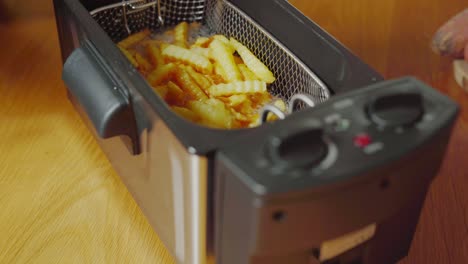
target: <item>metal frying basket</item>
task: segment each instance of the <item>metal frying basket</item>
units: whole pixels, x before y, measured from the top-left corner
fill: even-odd
[[[329,90],[321,80],[293,54],[263,28],[259,26],[256,22],[228,1],[224,0],[161,0],[157,1],[145,0],[130,0],[102,7],[91,11],[92,16],[116,43],[130,34],[148,28],[157,32],[165,26],[172,26],[182,21],[193,22],[200,22],[208,28],[210,32],[236,38],[253,52],[276,76],[276,81],[268,87],[270,93],[285,100],[288,104],[293,96],[299,94],[310,96],[314,103],[319,103],[327,100],[330,96]],[[300,109],[310,104],[299,102],[296,109]]]

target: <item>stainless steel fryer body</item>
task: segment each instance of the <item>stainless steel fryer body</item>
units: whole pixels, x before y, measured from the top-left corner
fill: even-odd
[[[176,132],[173,126],[175,116],[168,116],[154,94],[150,94],[151,90],[136,71],[132,71],[129,63],[124,61],[116,48],[109,47],[110,39],[82,5],[76,0],[54,0],[58,27],[62,49],[62,57],[65,62],[64,77],[70,90],[69,97],[93,132],[101,147],[149,221],[167,248],[180,264],[199,264],[206,263],[207,255],[216,253],[210,251],[213,237],[208,230],[214,223],[209,211],[212,204],[209,184],[213,181],[211,153],[207,152],[200,155],[198,149],[191,148]],[[116,91],[122,109],[131,109],[121,115],[126,118],[116,120],[117,126],[135,126],[133,131],[122,130],[123,134],[107,133],[106,129],[98,125],[102,121],[91,114],[71,84],[77,81],[77,74],[86,63],[91,63],[90,67],[96,66],[96,72],[84,76],[76,86],[82,88],[86,85],[97,84],[96,79],[106,79],[101,82],[107,87],[93,87],[93,89],[109,88]],[[283,94],[278,89],[275,94],[282,95],[287,99],[300,89],[307,90],[321,100],[326,100],[328,95],[320,92],[312,82],[321,83],[318,79],[306,75],[311,73],[307,66],[303,65],[291,52],[287,58],[294,62],[289,68],[304,69],[290,80],[303,80],[299,83],[292,83],[286,79],[281,83],[290,92]],[[356,70],[360,75],[350,75],[345,81],[337,79],[335,87],[359,87],[365,84],[379,80],[379,76],[366,66],[364,70],[351,67],[352,62],[361,65],[355,57],[348,61],[346,48],[342,48],[339,58],[344,60],[349,70]],[[275,62],[271,58],[264,57],[272,66]],[[101,101],[97,100],[91,104],[92,108]],[[286,70],[283,74],[287,76],[291,74]],[[266,51],[272,48],[269,43]],[[265,39],[256,39],[264,43]],[[331,43],[332,38],[325,40]],[[221,134],[226,137],[232,134]],[[259,32],[250,32],[255,35]],[[111,59],[120,56],[117,60]]]

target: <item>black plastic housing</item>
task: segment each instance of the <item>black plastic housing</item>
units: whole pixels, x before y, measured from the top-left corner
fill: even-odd
[[[318,263],[314,256],[322,243],[372,224],[377,224],[375,236],[368,242],[355,250],[336,257],[330,263],[350,264],[355,263],[372,264],[377,263],[388,264],[396,262],[407,254],[427,191],[442,162],[454,122],[458,113],[458,107],[453,101],[412,77],[378,83],[335,98],[313,108],[301,111],[288,119],[258,130],[247,137],[240,138],[230,146],[219,151],[216,156],[217,164],[215,173],[217,181],[215,200],[217,261],[224,264],[237,263],[261,264],[292,263],[299,264]],[[284,167],[268,155],[271,142],[294,135],[295,131],[309,131],[322,128],[324,136],[328,138],[330,152],[334,151],[331,163],[326,166],[315,165],[311,168],[300,164]],[[391,94],[410,94],[417,93],[424,97],[425,118],[411,127],[383,128],[372,122],[365,108],[377,98]],[[373,139],[374,143],[364,147],[357,146],[354,141],[355,136],[365,133]],[[351,121],[351,126],[346,130],[337,130],[330,118],[337,117]]]

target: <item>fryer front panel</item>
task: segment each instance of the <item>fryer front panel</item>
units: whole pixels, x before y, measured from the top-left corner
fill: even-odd
[[[233,145],[223,149],[216,156],[215,176],[218,180],[216,202],[216,247],[218,263],[228,264],[233,263],[281,263],[292,258],[297,264],[326,263],[355,264],[394,263],[407,255],[427,191],[442,162],[458,110],[457,105],[451,100],[425,84],[413,78],[403,78],[373,85],[345,95],[335,97],[312,110],[308,109],[297,113],[289,119],[270,125],[269,129],[259,130],[246,137],[236,140]]]

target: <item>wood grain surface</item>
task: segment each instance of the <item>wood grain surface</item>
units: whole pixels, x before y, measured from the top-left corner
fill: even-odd
[[[150,227],[120,180],[65,96],[65,88],[61,79],[61,65],[58,41],[53,17],[14,20],[0,24],[1,49],[0,54],[0,263],[175,263]],[[429,48],[430,38],[437,28],[450,17],[467,6],[466,0],[398,0],[386,1],[364,0],[291,0],[291,2],[364,60],[388,78],[413,75],[429,83],[458,101],[462,109],[444,164],[428,195],[410,254],[402,263],[432,264],[445,263],[468,263],[468,109],[468,95],[457,86],[452,76],[451,60],[434,55]]]

